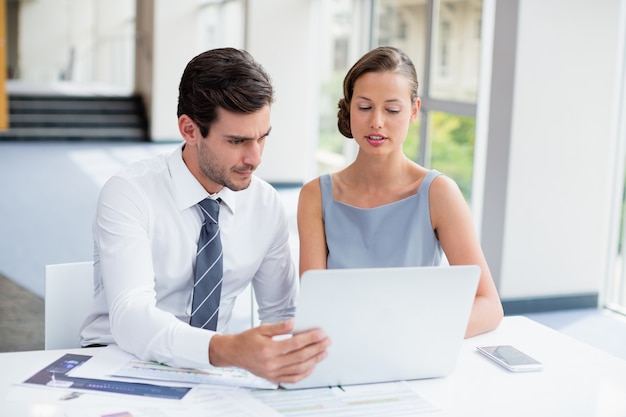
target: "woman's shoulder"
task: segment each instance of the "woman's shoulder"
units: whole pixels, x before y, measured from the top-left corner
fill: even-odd
[[[443,196],[450,193],[455,194],[459,193],[460,189],[457,183],[453,179],[446,175],[435,170],[431,170],[427,175],[429,175],[432,177],[430,189],[431,198],[433,194],[439,194]]]
[[[305,200],[319,199],[321,195],[321,177],[317,177],[307,182],[301,187],[300,194],[300,201]]]
[[[458,185],[455,180],[444,174],[438,174],[433,180],[429,190],[429,197],[431,212],[446,212],[455,211],[460,208],[463,208],[467,204],[459,186]]]

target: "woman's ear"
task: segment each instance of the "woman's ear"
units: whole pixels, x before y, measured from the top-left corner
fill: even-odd
[[[421,99],[418,97],[415,101],[413,107],[412,105],[412,110],[410,119],[410,123],[413,123],[417,118],[418,117],[421,106]]]
[[[195,132],[197,131],[197,126],[190,117],[183,113],[178,119],[178,125],[180,133],[186,143],[191,145],[196,143],[197,140]]]

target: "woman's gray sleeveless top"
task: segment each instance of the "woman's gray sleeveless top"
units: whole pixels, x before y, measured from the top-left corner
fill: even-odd
[[[367,209],[354,207],[334,200],[332,192],[332,178],[329,173],[320,177],[322,201],[322,210],[328,250],[327,268],[401,267],[406,266],[438,266],[442,258],[442,248],[434,233],[431,223],[429,205],[429,189],[432,182],[440,173],[431,169],[422,181],[416,194],[396,202],[378,207]]]

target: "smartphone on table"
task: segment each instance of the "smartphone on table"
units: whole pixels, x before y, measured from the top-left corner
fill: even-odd
[[[538,371],[543,369],[543,364],[525,353],[510,345],[499,345],[495,346],[485,346],[477,347],[477,350],[484,355],[498,364],[512,372]]]

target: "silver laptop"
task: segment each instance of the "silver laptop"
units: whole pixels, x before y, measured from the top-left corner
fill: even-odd
[[[282,384],[289,389],[337,386],[439,377],[447,376],[455,369],[479,280],[480,270],[478,266],[461,266],[382,268],[312,270],[303,273],[294,327],[295,332],[321,327],[332,341],[327,358],[319,364],[310,376],[295,384]]]

